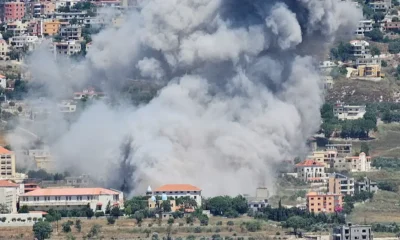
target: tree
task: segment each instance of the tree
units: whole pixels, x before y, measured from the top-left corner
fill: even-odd
[[[163,201],[161,205],[162,208],[164,212],[171,212],[171,204],[169,200],[165,200],[167,201]]]
[[[75,227],[79,233],[80,231],[81,233],[81,228],[82,228],[81,224],[81,220],[77,219],[75,223]]]
[[[232,208],[238,212],[239,214],[243,214],[247,213],[248,209],[248,203],[247,199],[242,196],[243,195],[238,195],[238,196],[232,199]]]
[[[376,12],[373,16],[372,18],[374,19],[375,23],[378,23],[384,19],[385,15],[384,13],[380,12]]]
[[[18,213],[29,213],[29,210],[27,205],[23,205],[18,211]]]
[[[94,224],[88,234],[89,239],[90,238],[97,237],[99,234],[101,230],[101,225],[95,224],[95,226]]]
[[[371,50],[371,55],[374,56],[379,56],[381,53],[379,49],[379,48],[376,47],[376,46],[372,46],[374,47],[371,47],[370,52]]]
[[[115,218],[110,216],[111,217],[107,217],[107,223],[108,225],[112,225],[115,224],[115,220],[116,222]]]
[[[110,214],[110,209],[111,211],[110,203],[111,205],[110,200],[107,204],[105,212],[106,216],[108,214]]]
[[[101,217],[105,215],[103,211],[97,211],[96,210],[95,215],[96,218]]]
[[[33,226],[33,229],[34,235],[38,240],[42,240],[50,238],[52,231],[52,227],[50,223],[46,221],[38,221],[40,222],[36,222]]]
[[[67,221],[69,222],[66,222],[62,224],[62,231],[66,233],[71,232],[71,225],[73,224],[72,221]]]
[[[139,224],[143,221],[144,215],[142,211],[138,211],[133,214],[133,218],[136,219],[137,223],[138,224]]]
[[[386,61],[384,60],[381,61],[381,66],[383,67],[387,67],[388,65]]]
[[[388,47],[388,49],[389,53],[394,54],[396,54],[400,52],[400,41],[392,41],[394,42],[389,42]]]
[[[121,212],[119,207],[118,206],[114,206],[111,210],[110,215],[116,218],[119,218],[117,217],[121,216]]]
[[[340,42],[337,48],[335,48],[331,49],[331,57],[336,60],[345,61],[346,61],[353,58],[352,51],[352,46],[350,43],[346,43]]]
[[[250,232],[255,232],[261,230],[261,223],[258,221],[252,221],[250,222],[246,222],[245,225],[246,229]]]
[[[7,206],[6,204],[0,204],[0,214],[6,214],[10,213],[10,211]]]
[[[89,205],[86,209],[85,213],[87,218],[89,218],[89,219],[93,217],[94,216],[94,212],[92,208],[91,210],[89,203],[88,205]]]
[[[378,42],[383,40],[383,36],[384,36],[382,32],[379,29],[375,28],[374,29],[368,32],[365,32],[364,34],[365,36],[370,38],[372,41],[376,41]]]
[[[361,145],[361,150],[359,151],[364,152],[368,157],[369,155],[369,147],[367,143],[363,142]]]
[[[208,204],[209,205],[208,207],[210,211],[213,215],[218,215],[223,216],[225,212],[229,210],[231,207],[231,198],[228,196],[216,196],[218,197],[211,198],[209,199]]]
[[[295,234],[297,234],[297,230],[300,228],[304,227],[305,219],[299,216],[292,216],[286,220],[286,226],[288,227],[292,227],[294,231]]]
[[[168,220],[168,224],[173,224],[174,222],[174,218],[169,218]]]

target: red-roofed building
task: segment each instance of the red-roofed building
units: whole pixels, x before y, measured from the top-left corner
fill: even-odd
[[[300,180],[301,179],[306,182],[319,182],[323,181],[326,177],[325,170],[324,172],[325,165],[316,161],[308,159],[300,163],[296,164],[296,168],[297,176]]]
[[[152,192],[150,187],[148,188],[147,193],[149,195],[160,196],[168,198],[172,197],[172,198],[176,199],[180,197],[189,197],[195,199],[197,203],[197,206],[201,206],[202,201],[201,194],[201,189],[195,186],[188,184],[168,184],[161,186],[156,189]]]
[[[79,209],[89,204],[94,211],[102,211],[104,212],[109,202],[111,206],[119,206],[123,209],[123,193],[120,191],[102,188],[44,188],[40,189],[37,189],[21,195],[20,201],[20,205],[26,205],[30,208],[41,211],[46,211],[50,209]]]

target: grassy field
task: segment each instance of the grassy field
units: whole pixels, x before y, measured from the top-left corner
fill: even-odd
[[[235,219],[229,219],[217,217],[212,217],[209,222],[209,226],[200,226],[198,221],[191,226],[185,223],[184,226],[179,226],[179,222],[184,223],[185,219],[180,219],[173,224],[170,231],[172,237],[181,237],[184,239],[190,235],[196,236],[197,240],[201,237],[210,237],[215,234],[222,236],[237,237],[241,236],[246,237],[253,237],[257,239],[265,239],[267,236],[274,237],[277,232],[284,233],[282,229],[274,224],[262,221],[262,230],[255,232],[248,232],[242,224],[244,222],[254,221],[254,219],[248,217],[244,217]],[[160,227],[156,221],[151,220],[147,220],[142,223],[140,228],[133,219],[118,219],[114,225],[108,225],[105,218],[101,219],[82,220],[82,230],[79,234],[72,225],[72,235],[77,239],[83,239],[89,232],[92,226],[96,224],[101,225],[101,230],[98,239],[145,239],[151,236],[154,232],[158,233],[160,239],[168,234],[168,225],[166,221],[162,222]],[[5,228],[0,228],[0,239],[33,239],[32,227],[7,227]],[[58,223],[59,232],[57,232],[56,223],[53,223],[53,233],[51,239],[57,240],[68,239],[68,234],[61,231],[61,224],[68,220],[63,220]],[[231,226],[227,225],[227,221],[233,221],[235,225]],[[222,222],[222,225],[217,225],[217,222]],[[199,234],[199,228],[201,231]]]

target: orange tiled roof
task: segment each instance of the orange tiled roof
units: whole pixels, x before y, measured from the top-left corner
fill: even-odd
[[[21,196],[66,196],[87,195],[96,195],[109,194],[107,195],[114,194],[119,194],[118,192],[111,190],[103,188],[45,188],[43,189],[37,189],[27,193],[26,193]]]
[[[309,160],[306,160],[300,163],[296,164],[297,167],[302,167],[313,166],[324,167],[324,164],[317,162],[313,160],[307,159]]]
[[[18,187],[19,185],[12,182],[8,180],[0,180],[0,187]]]
[[[0,146],[0,154],[11,154],[12,152],[3,147]]]
[[[201,189],[192,185],[188,184],[166,184],[156,189],[155,192],[172,191],[201,191]]]

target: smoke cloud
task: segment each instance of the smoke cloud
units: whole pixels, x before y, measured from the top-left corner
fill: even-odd
[[[169,183],[191,183],[203,189],[206,195],[250,193],[261,184],[273,189],[277,165],[306,151],[305,140],[318,129],[320,121],[319,108],[323,102],[322,85],[313,55],[323,53],[336,35],[351,34],[362,14],[351,3],[335,0],[139,0],[139,9],[129,13],[119,28],[108,27],[93,37],[93,43],[85,59],[78,63],[68,60],[55,62],[51,56],[40,50],[33,54],[31,62],[34,81],[46,82],[49,99],[57,99],[85,85],[96,85],[113,98],[113,105],[99,101],[87,107],[76,121],[59,129],[55,127],[43,134],[45,140],[50,146],[60,169],[72,169],[104,179],[106,183],[130,193],[143,193],[148,185],[156,186]],[[149,83],[161,81],[165,85],[148,104],[134,106],[118,94],[133,79]],[[48,118],[48,126],[63,125],[57,117]]]

